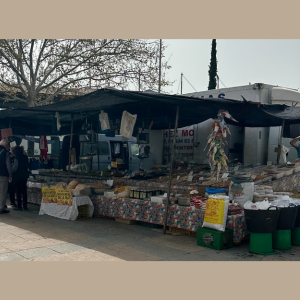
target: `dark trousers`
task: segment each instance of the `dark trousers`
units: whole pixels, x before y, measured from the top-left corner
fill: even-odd
[[[27,208],[27,179],[23,180],[20,180],[16,181],[15,187],[16,185],[17,199],[17,204],[19,208],[22,208],[22,204],[21,195],[23,199],[23,207],[26,208]]]
[[[13,182],[11,183],[9,183],[8,187],[8,191],[10,199],[10,202],[11,204],[15,204],[15,192],[16,194],[15,183]]]

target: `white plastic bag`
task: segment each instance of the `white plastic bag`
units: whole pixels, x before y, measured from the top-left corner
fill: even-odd
[[[233,178],[230,183],[229,190],[229,198],[230,200],[240,204],[241,208],[248,201],[252,201],[254,193],[254,183],[248,180],[243,180],[235,179]]]
[[[136,122],[137,116],[138,115],[132,115],[126,111],[123,111],[121,123],[120,130],[120,135],[121,135],[129,139],[133,138],[132,137],[133,130]]]
[[[271,203],[265,200],[264,201],[258,202],[253,203],[252,201],[247,201],[244,205],[244,209],[255,210],[267,210],[271,205]]]
[[[203,225],[202,227],[208,228],[220,231],[225,231],[226,227],[227,217],[228,212],[229,200],[228,196],[209,196],[211,197],[207,200],[206,207],[205,215]]]
[[[107,130],[111,129],[110,128],[109,120],[108,118],[108,114],[103,111],[101,111],[101,113],[99,115],[99,120],[101,124],[101,129],[102,131]]]

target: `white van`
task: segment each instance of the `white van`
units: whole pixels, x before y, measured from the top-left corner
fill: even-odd
[[[124,141],[122,136],[108,137],[103,134],[98,134],[99,165],[99,170],[98,167],[97,141],[92,143],[82,142],[80,144],[80,153],[79,157],[80,163],[86,163],[88,170],[98,170],[102,171],[110,165],[112,161],[117,161],[119,166],[124,170],[130,170],[132,171],[140,169],[139,168],[140,159],[136,156],[139,154],[139,146],[136,138],[132,138],[128,140]]]

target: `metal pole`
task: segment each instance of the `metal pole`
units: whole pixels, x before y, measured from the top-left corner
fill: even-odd
[[[182,94],[183,80],[182,81],[183,77],[183,73],[181,73],[181,94]]]
[[[160,94],[161,90],[161,61],[162,51],[161,53],[162,47],[162,41],[160,38],[160,42],[159,55],[159,82],[158,91]]]
[[[280,138],[278,147],[277,160],[277,164],[279,164],[280,155],[282,143],[283,133],[284,132],[285,120],[283,120],[282,125]]]
[[[97,156],[98,164],[98,171],[100,171],[100,164],[99,149],[99,118],[98,116],[97,123],[97,154],[98,158]]]
[[[69,156],[68,174],[68,184],[70,181],[70,169],[71,161],[72,147],[73,131],[73,122],[74,116],[72,113],[71,118],[71,130],[70,141]]]
[[[172,176],[172,171],[174,158],[175,144],[177,129],[178,125],[179,109],[179,105],[177,105],[177,109],[176,116],[175,125],[173,142],[173,146],[171,150],[171,154],[170,167],[169,175],[168,190],[167,199],[165,207],[164,225],[163,229],[163,233],[166,234],[167,220],[169,205],[169,201],[171,192]]]

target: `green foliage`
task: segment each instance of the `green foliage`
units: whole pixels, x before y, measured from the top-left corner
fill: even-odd
[[[209,75],[209,81],[208,90],[215,89],[216,89],[217,81],[217,60],[216,53],[217,55],[216,44],[216,39],[213,39],[212,42],[211,55],[211,59],[208,73]]]

